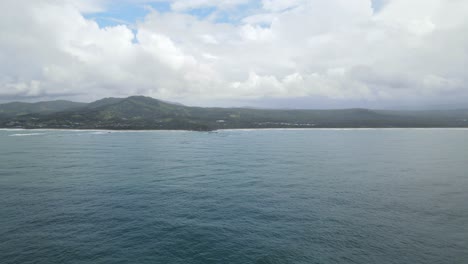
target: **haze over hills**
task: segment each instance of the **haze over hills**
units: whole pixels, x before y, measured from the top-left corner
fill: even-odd
[[[144,96],[133,96],[126,98],[106,98],[90,103],[79,103],[68,101],[56,101],[33,103],[14,103],[0,104],[0,128],[32,128],[89,129],[168,129],[197,130],[206,131],[218,129],[253,128],[359,128],[374,127],[378,128],[393,127],[468,127],[468,110],[396,111],[360,109],[308,110],[264,109],[240,108],[213,108],[191,107],[175,103],[171,103]]]
[[[43,113],[43,114],[56,112],[73,109],[74,108],[78,108],[83,107],[87,105],[86,103],[81,103],[63,100],[57,100],[55,101],[49,101],[33,103],[15,102],[0,104],[0,116],[15,116],[36,113]]]

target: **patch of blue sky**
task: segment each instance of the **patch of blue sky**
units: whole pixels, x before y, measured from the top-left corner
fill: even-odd
[[[211,15],[217,10],[216,7],[203,7],[201,8],[192,9],[186,12],[184,12],[188,14],[196,17],[202,19],[209,17]]]
[[[255,1],[250,1],[244,4],[239,5],[235,7],[229,9],[219,10],[217,11],[217,15],[215,19],[215,22],[220,23],[237,24],[241,23],[243,19],[247,17],[256,13],[261,7],[261,1],[257,0]]]
[[[167,1],[147,2],[142,1],[140,4],[136,4],[129,1],[116,1],[109,5],[108,4],[106,11],[97,13],[83,14],[86,18],[95,20],[99,25],[101,27],[106,27],[120,25],[124,24],[131,28],[139,21],[143,20],[150,11],[149,7],[161,13],[174,12],[171,8],[171,2]],[[240,24],[245,17],[255,14],[255,12],[261,9],[261,0],[253,0],[246,3],[225,9],[221,9],[215,6],[210,6],[191,9],[183,12],[201,19],[207,19],[210,17],[217,23]]]
[[[388,0],[374,0],[370,1],[372,2],[372,8],[373,8],[375,12],[379,12],[386,4]]]
[[[157,2],[142,4],[134,4],[123,2],[118,3],[113,3],[108,6],[105,12],[86,14],[84,16],[89,19],[92,19],[96,21],[100,27],[106,27],[119,25],[123,24],[128,26],[131,28],[137,22],[143,20],[146,15],[150,12],[149,7],[162,13],[171,11],[170,2]]]

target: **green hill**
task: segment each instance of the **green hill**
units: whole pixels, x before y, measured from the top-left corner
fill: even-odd
[[[336,128],[397,127],[468,127],[468,110],[422,111],[384,111],[364,109],[312,110],[286,110],[235,108],[213,108],[191,107],[167,102],[144,96],[133,96],[126,98],[106,98],[87,104],[64,101],[43,102],[34,104],[20,103],[13,103],[0,105],[0,109],[9,114],[0,118],[0,127],[7,128],[52,128],[95,129],[162,129],[206,130],[247,128]]]
[[[8,103],[4,104],[0,104],[0,116],[16,116],[29,114],[36,113],[50,113],[68,110],[71,109],[83,107],[87,105],[86,103],[79,103],[70,101],[60,100],[50,101],[33,103],[15,102]]]

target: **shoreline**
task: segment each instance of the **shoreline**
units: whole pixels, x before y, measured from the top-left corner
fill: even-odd
[[[155,132],[159,131],[170,132],[205,132],[232,131],[306,131],[327,130],[334,131],[341,130],[339,131],[352,130],[419,130],[468,130],[468,127],[364,127],[354,128],[350,127],[336,128],[322,128],[316,127],[318,128],[236,128],[218,129],[202,131],[201,130],[171,129],[137,129],[133,130],[119,129],[74,129],[52,128],[0,128],[0,131],[55,131],[78,132],[86,131],[89,132]]]

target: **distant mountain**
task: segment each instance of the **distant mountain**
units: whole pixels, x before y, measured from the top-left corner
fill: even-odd
[[[4,115],[0,116],[0,127],[7,128],[54,128],[87,129],[175,129],[208,131],[217,129],[256,128],[341,128],[390,127],[468,127],[468,110],[400,111],[391,111],[360,109],[317,110],[293,110],[237,108],[212,108],[192,107],[167,102],[144,96],[132,96],[127,98],[106,98],[87,104],[64,101],[42,102],[34,104],[20,103],[12,103],[0,105]]]
[[[93,109],[109,105],[118,103],[126,98],[115,98],[111,97],[109,98],[104,98],[93,102],[86,105],[86,108]]]
[[[29,114],[36,113],[50,113],[68,110],[71,109],[78,108],[88,105],[85,103],[79,103],[70,101],[60,100],[50,101],[33,103],[15,102],[8,103],[4,104],[0,104],[0,116],[16,116]]]

